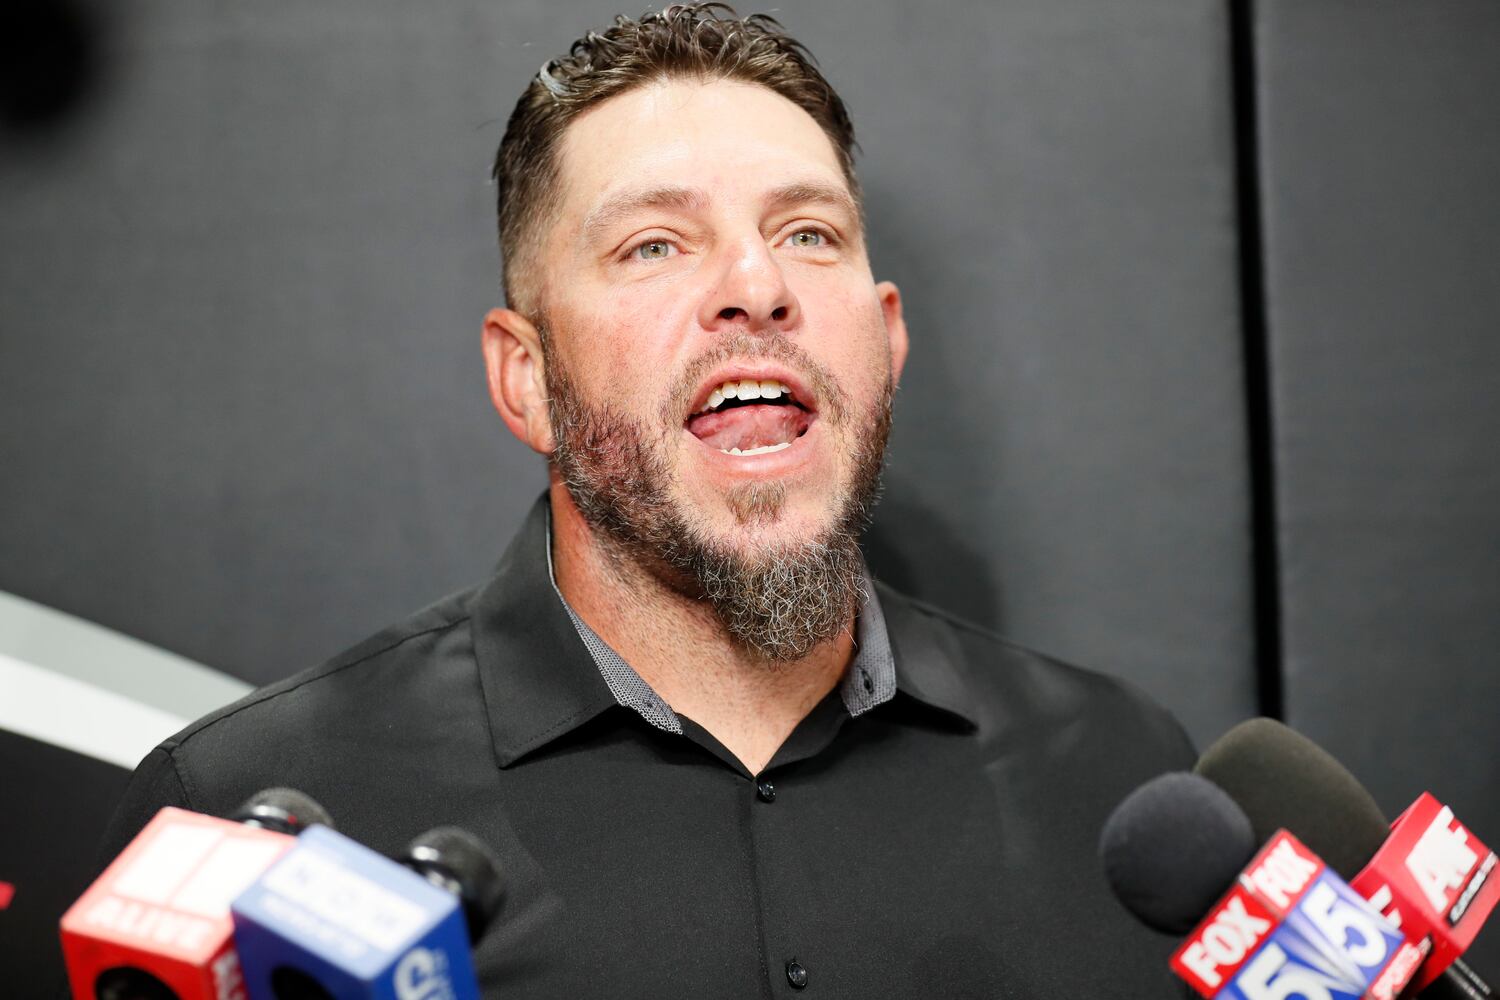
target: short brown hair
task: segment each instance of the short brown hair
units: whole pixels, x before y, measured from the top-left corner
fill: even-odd
[[[525,90],[511,115],[493,166],[505,289],[512,308],[534,314],[538,306],[522,274],[533,264],[528,252],[542,222],[557,208],[557,146],[569,122],[593,106],[644,84],[681,76],[742,81],[767,87],[805,110],[827,134],[838,156],[852,194],[858,203],[859,191],[853,168],[853,127],[842,100],[819,71],[811,54],[770,16],[756,13],[742,18],[726,3],[676,4],[633,20],[621,15],[603,33],[591,32],[573,43],[567,55],[547,61]]]

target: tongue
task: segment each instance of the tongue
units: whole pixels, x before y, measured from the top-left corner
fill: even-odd
[[[737,448],[741,450],[790,442],[805,432],[810,424],[811,416],[797,406],[756,404],[737,407],[723,411],[695,415],[687,422],[687,429],[706,444],[722,450]]]

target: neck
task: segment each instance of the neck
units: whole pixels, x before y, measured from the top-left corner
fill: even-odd
[[[837,685],[853,654],[852,619],[844,630],[799,660],[770,662],[732,639],[706,604],[672,588],[643,567],[608,550],[575,507],[565,488],[555,480],[551,485],[553,567],[557,585],[570,607],[674,709],[709,731],[753,774],[761,771],[799,722]]]

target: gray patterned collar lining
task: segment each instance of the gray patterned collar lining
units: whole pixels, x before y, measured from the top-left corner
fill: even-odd
[[[890,699],[896,690],[895,666],[883,614],[867,569],[863,578],[861,605],[856,625],[855,656],[840,685],[840,696],[851,716],[857,716]],[[547,565],[549,581],[610,690],[618,703],[635,711],[650,724],[667,732],[682,734],[682,724],[675,712],[628,663],[595,633],[574,611],[558,589],[552,563],[550,509],[547,520]]]

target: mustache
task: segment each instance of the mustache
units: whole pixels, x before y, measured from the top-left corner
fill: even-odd
[[[663,423],[668,426],[676,423],[687,409],[697,388],[713,370],[732,360],[766,360],[778,362],[797,371],[814,394],[820,414],[840,424],[846,419],[849,408],[849,398],[828,370],[803,349],[779,331],[755,334],[740,331],[718,342],[690,362],[674,382],[662,411]]]

